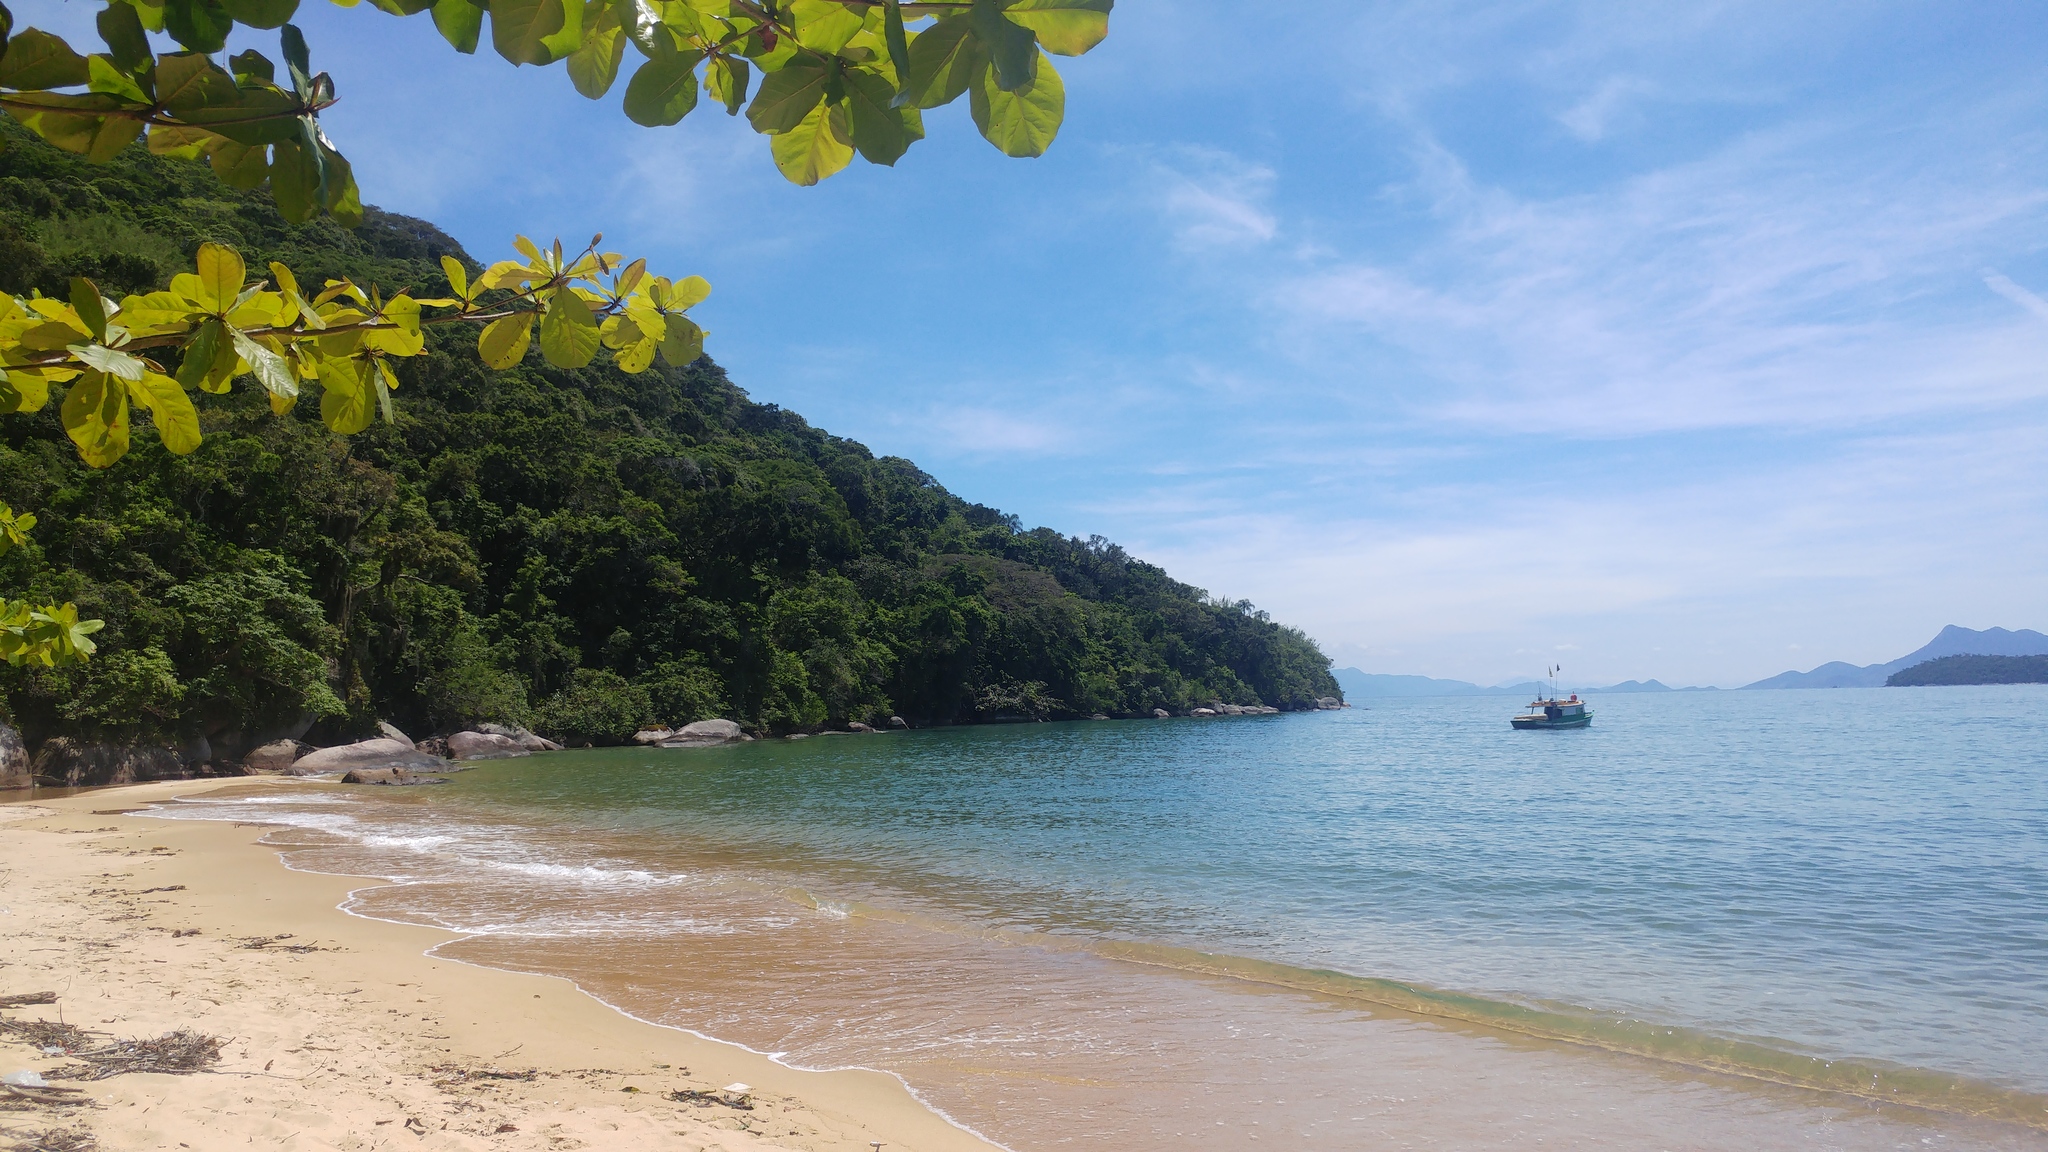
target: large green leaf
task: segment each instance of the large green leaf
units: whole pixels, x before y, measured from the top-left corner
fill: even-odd
[[[727,56],[718,56],[707,66],[704,82],[707,92],[724,105],[729,115],[736,114],[745,102],[750,80],[750,67],[744,59]]]
[[[804,47],[824,55],[835,54],[860,32],[864,24],[865,4],[858,10],[837,0],[790,0],[786,9],[796,29],[798,42]]]
[[[0,56],[0,88],[19,90],[42,90],[83,85],[90,79],[87,58],[74,51],[61,38],[31,27],[7,40],[5,56]]]
[[[909,45],[910,70],[906,88],[911,94],[911,102],[921,108],[937,107],[950,102],[966,91],[987,65],[988,57],[966,16],[955,16],[941,20],[915,37]]]
[[[1011,157],[1035,157],[1043,154],[1056,136],[1063,118],[1064,104],[1063,82],[1048,60],[1040,60],[1034,83],[1014,93],[999,88],[992,66],[971,90],[971,110],[975,123],[985,137],[1000,150]]]
[[[698,88],[694,68],[703,55],[695,51],[680,52],[663,46],[637,69],[628,84],[623,103],[624,111],[630,120],[645,127],[674,125],[692,110],[697,102]]]
[[[267,29],[278,28],[290,20],[298,8],[299,0],[221,0],[226,11],[236,22],[250,27]]]
[[[140,380],[126,383],[128,394],[136,402],[149,410],[162,443],[174,454],[189,454],[199,446],[202,436],[197,412],[188,396],[174,379],[151,371]]]
[[[354,361],[342,358],[332,358],[321,361],[318,374],[322,388],[321,415],[323,422],[335,432],[347,435],[362,431],[371,423],[376,410],[374,391],[359,375]]]
[[[543,38],[542,44],[548,51],[550,60],[560,60],[572,55],[583,43],[585,34],[584,5],[578,0],[562,0],[563,24],[557,31]]]
[[[492,0],[490,7],[493,45],[502,57],[515,64],[546,65],[554,58],[545,40],[563,30],[566,20],[563,0]]]
[[[312,218],[319,206],[322,177],[320,160],[316,151],[295,140],[286,140],[273,144],[269,175],[273,197],[280,214],[293,223],[303,223]]]
[[[600,345],[600,331],[596,320],[588,304],[573,292],[563,288],[554,294],[540,323],[540,345],[543,356],[553,365],[567,370],[585,367],[595,355]]]
[[[1047,51],[1058,55],[1077,56],[1087,52],[1106,37],[1113,0],[1013,0],[1003,13],[1009,20],[1036,33],[1039,44]]]
[[[209,161],[216,175],[232,187],[247,190],[260,186],[269,175],[268,148],[262,145],[250,146],[222,138],[208,150]]]
[[[685,367],[701,356],[706,332],[686,317],[674,315],[667,317],[665,333],[660,345],[660,352],[665,362],[675,367]]]
[[[225,45],[226,39],[233,26],[233,19],[219,0],[166,0],[164,7],[165,30],[182,46],[189,50],[207,53],[219,52]]]
[[[585,34],[582,44],[568,57],[567,68],[572,81],[578,92],[590,99],[598,99],[607,93],[617,77],[625,46],[625,34],[619,22],[617,8],[610,0],[586,0],[583,19]]]
[[[246,263],[236,250],[221,244],[207,242],[200,245],[195,258],[195,269],[198,279],[200,294],[196,300],[207,312],[222,313],[235,301],[246,284],[247,274]]]
[[[103,41],[107,44],[112,62],[122,71],[132,73],[139,70],[152,59],[153,53],[148,43],[147,36],[135,9],[126,3],[111,3],[96,16],[96,26]]]
[[[461,54],[473,54],[478,46],[484,13],[482,9],[470,0],[437,0],[432,9],[432,18],[438,31]]]
[[[238,104],[242,95],[232,76],[213,63],[209,57],[199,53],[167,53],[158,58],[156,68],[156,99],[169,111],[183,118],[208,106]]]
[[[281,354],[240,332],[233,332],[233,349],[239,359],[248,364],[259,383],[271,394],[286,397],[296,397],[299,391],[297,374]]]
[[[771,152],[778,167],[791,182],[804,186],[811,186],[843,169],[851,160],[854,150],[846,138],[850,133],[843,110],[839,106],[819,103],[802,122],[787,132],[771,137]]]
[[[1028,86],[1034,77],[1039,56],[1033,32],[1008,20],[1003,13],[1001,0],[975,0],[968,16],[976,36],[990,55],[995,71],[998,86],[1001,90],[1013,92]]]
[[[848,96],[846,104],[853,143],[864,158],[873,163],[892,166],[914,141],[923,137],[922,117],[917,107],[893,107],[895,91],[887,79],[878,73],[852,67],[844,72]]]
[[[129,409],[126,384],[99,371],[86,371],[71,383],[60,411],[61,421],[85,463],[92,467],[101,468],[110,466],[126,454],[130,446]]]
[[[765,75],[748,110],[748,119],[757,132],[772,134],[789,132],[810,117],[823,99],[829,72],[828,63],[822,58],[806,53],[801,53],[788,61],[781,69]]]
[[[523,312],[495,319],[486,325],[479,338],[479,355],[488,367],[501,370],[516,366],[523,360],[531,344],[533,323],[533,315]]]

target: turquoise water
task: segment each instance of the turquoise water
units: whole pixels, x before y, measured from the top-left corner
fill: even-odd
[[[937,1069],[1003,1059],[1035,1070],[1194,1042],[1207,1013],[1289,1037],[1289,1077],[1339,1063],[1346,999],[1459,1018],[1802,1083],[1800,1068],[1838,1068],[1904,1096],[2011,1100],[1985,1110],[2048,1123],[2033,1095],[2048,1094],[2048,688],[2015,687],[1622,695],[1596,700],[1593,727],[1573,732],[1512,732],[1507,699],[1380,701],[1342,712],[1220,719],[1027,725],[761,742],[721,750],[569,752],[478,768],[444,789],[364,792],[297,805],[301,853],[374,851],[381,873],[416,883],[367,897],[366,910],[467,928],[483,961],[578,972],[616,1004],[818,1063],[875,1063],[929,1076],[933,1095],[1017,1143],[1014,1103]],[[1072,1003],[1091,1023],[948,999],[973,980],[1033,984],[1038,1003]],[[1304,993],[1255,1001],[1205,975],[1130,976],[1120,956],[1183,972],[1227,972]],[[826,952],[806,964],[806,1006],[760,973],[791,954]],[[1150,1132],[1184,1103],[1146,1105]],[[1089,1015],[1105,1001],[1118,1005],[1116,1022]]]

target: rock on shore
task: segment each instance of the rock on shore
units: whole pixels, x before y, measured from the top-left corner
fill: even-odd
[[[451,734],[446,739],[449,757],[458,761],[510,758],[531,755],[530,751],[524,748],[513,738],[501,734],[473,731],[464,731]]]
[[[666,748],[697,748],[742,742],[750,739],[737,722],[724,719],[713,719],[694,722],[674,730],[663,728],[643,730],[634,734],[635,743]]]
[[[312,775],[361,769],[387,769],[402,768],[411,771],[447,771],[447,761],[415,750],[412,744],[387,737],[381,737],[346,745],[315,750],[290,763],[287,771],[295,775]]]

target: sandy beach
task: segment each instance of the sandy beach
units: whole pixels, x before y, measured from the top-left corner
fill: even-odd
[[[893,1077],[869,1071],[799,1072],[744,1049],[631,1019],[558,979],[481,969],[429,955],[455,933],[353,917],[336,908],[352,889],[381,882],[290,871],[260,840],[264,827],[126,816],[119,810],[223,787],[206,781],[153,784],[0,805],[0,997],[53,991],[56,1002],[0,1010],[5,1021],[60,1020],[112,1038],[151,1038],[183,1028],[222,1040],[218,1062],[196,1074],[130,1073],[90,1082],[57,1078],[73,1058],[40,1051],[15,1029],[0,1036],[0,1072],[39,1071],[55,1086],[82,1090],[71,1104],[0,1095],[0,1143],[25,1148],[536,1149],[598,1148],[871,1150],[878,1141],[886,1152],[962,1152],[993,1147],[924,1107]],[[719,1090],[739,1082],[752,1087],[743,1109],[721,1102]],[[235,789],[304,786],[237,782]]]

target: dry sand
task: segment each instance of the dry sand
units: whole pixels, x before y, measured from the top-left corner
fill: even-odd
[[[4,1020],[58,1019],[125,1039],[189,1028],[227,1040],[212,1070],[188,1075],[130,1073],[94,1082],[50,1081],[84,1089],[84,1105],[37,1104],[0,1090],[0,1148],[89,1148],[54,1133],[88,1132],[101,1149],[783,1149],[906,1152],[983,1152],[994,1147],[927,1110],[893,1077],[868,1071],[799,1072],[739,1048],[629,1019],[562,980],[475,968],[425,955],[454,933],[356,918],[336,909],[350,890],[374,881],[291,872],[259,840],[261,826],[176,822],[105,812],[219,787],[210,781],[143,785],[0,806],[0,995],[55,991],[56,1004],[0,1010]],[[50,1073],[74,1062],[0,1035],[0,1074],[26,1069]],[[676,1090],[715,1090],[737,1081],[753,1086],[751,1110],[673,1099]]]

